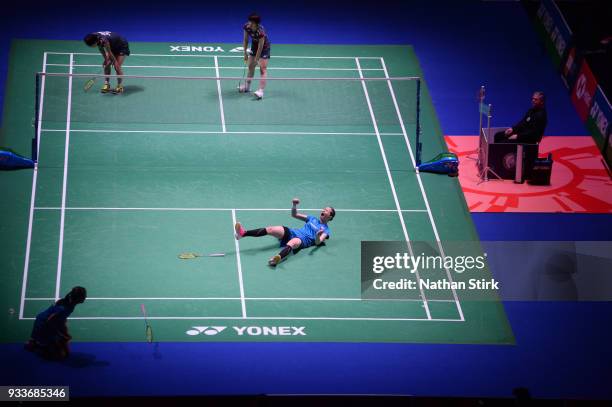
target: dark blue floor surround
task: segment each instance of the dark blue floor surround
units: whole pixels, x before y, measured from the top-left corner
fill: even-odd
[[[275,394],[284,393],[371,393],[453,396],[511,396],[513,387],[527,387],[537,397],[598,398],[612,399],[611,379],[612,303],[506,303],[506,309],[518,343],[514,346],[351,344],[194,344],[74,343],[74,358],[63,364],[44,362],[21,350],[21,345],[0,345],[0,384],[71,384],[73,395]],[[276,2],[257,4],[274,43],[414,44],[445,134],[475,134],[478,123],[475,94],[481,84],[487,85],[489,102],[495,104],[494,124],[512,124],[526,111],[531,91],[541,89],[548,93],[549,135],[586,135],[563,86],[519,2],[372,2],[365,6],[357,2]],[[254,4],[235,1],[212,4],[201,2],[132,2],[117,6],[87,2],[47,2],[37,6],[35,1],[22,0],[20,10],[3,10],[0,27],[0,96],[4,91],[10,38],[79,39],[89,30],[114,29],[134,41],[220,42],[241,42],[240,25]],[[473,214],[480,237],[487,240],[612,240],[612,217],[608,215]]]
[[[163,343],[156,347],[145,343],[107,344],[85,343],[75,344],[72,360],[62,364],[40,361],[35,356],[21,351],[20,345],[2,346],[2,384],[19,384],[70,385],[73,396],[106,395],[286,394],[405,394],[433,396],[461,396],[512,397],[512,388],[527,386],[535,397],[595,398],[612,399],[609,362],[612,357],[610,329],[588,335],[610,319],[611,304],[581,304],[513,303],[506,306],[517,340],[517,346],[358,344],[230,344],[214,343],[205,345],[173,343]]]

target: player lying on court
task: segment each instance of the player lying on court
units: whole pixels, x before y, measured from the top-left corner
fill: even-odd
[[[102,31],[88,34],[84,37],[84,41],[88,46],[93,47],[97,46],[104,59],[103,66],[105,76],[111,74],[111,65],[113,65],[117,75],[123,75],[122,65],[126,56],[130,55],[129,45],[126,39],[121,36],[120,34],[108,31]],[[115,94],[123,93],[124,89],[122,84],[123,78],[117,78],[117,87],[111,90],[110,82],[110,78],[106,76],[104,84],[101,90],[102,94],[111,92]]]
[[[67,324],[67,319],[73,312],[77,304],[83,303],[88,295],[85,288],[76,286],[66,296],[37,315],[29,341],[25,344],[25,348],[30,351],[35,352],[46,358],[57,360],[64,359],[69,356],[69,342],[72,338],[68,331]]]
[[[248,75],[245,83],[240,85],[239,90],[242,94],[250,92],[250,87],[253,76],[254,77],[255,68],[259,63],[261,77],[259,83],[259,89],[253,93],[257,99],[263,99],[264,91],[266,85],[267,67],[270,56],[270,41],[263,26],[260,24],[261,20],[260,16],[254,13],[248,16],[248,21],[243,26],[243,38],[244,60],[248,65]],[[251,40],[250,56],[248,50],[249,37]]]
[[[335,209],[331,207],[325,207],[321,212],[319,218],[304,214],[298,213],[297,206],[300,202],[298,198],[293,198],[292,203],[291,216],[307,223],[301,228],[297,229],[289,228],[286,226],[270,226],[263,228],[249,230],[245,230],[239,222],[235,224],[235,235],[236,239],[240,239],[244,237],[259,237],[269,235],[279,239],[281,250],[278,254],[269,259],[268,264],[271,266],[275,266],[281,262],[292,250],[295,255],[300,250],[314,245],[318,246],[324,243],[325,240],[330,238],[330,231],[328,224],[335,216]]]

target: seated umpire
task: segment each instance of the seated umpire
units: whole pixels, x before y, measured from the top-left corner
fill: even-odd
[[[545,107],[545,94],[539,90],[533,93],[531,101],[532,106],[518,123],[504,131],[501,131],[495,134],[495,143],[540,143],[547,123],[547,115]]]

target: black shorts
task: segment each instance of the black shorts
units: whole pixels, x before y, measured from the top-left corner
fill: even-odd
[[[261,54],[260,57],[262,59],[269,59],[270,57],[271,48],[269,47],[263,49]],[[252,56],[255,56],[257,52],[257,46],[253,46],[252,44],[251,48],[251,52]]]
[[[130,55],[130,51],[128,42],[127,41],[123,41],[115,46],[111,47],[111,52],[116,56],[122,56],[120,55],[128,56]]]
[[[284,226],[283,225],[284,233],[283,238],[279,240],[280,242],[280,246],[281,248],[286,246],[290,239],[291,240],[294,236],[288,227]],[[301,244],[297,249],[293,249],[293,253],[296,254],[301,250],[302,246]]]

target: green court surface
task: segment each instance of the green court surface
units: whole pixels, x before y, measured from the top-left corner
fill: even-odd
[[[499,300],[474,301],[453,290],[419,295],[399,300],[363,300],[360,295],[360,241],[468,241],[478,241],[457,178],[415,172],[416,80],[360,81],[348,78],[423,77],[416,56],[410,46],[336,46],[274,45],[269,67],[270,78],[310,78],[314,80],[270,80],[262,102],[236,91],[237,80],[126,78],[124,95],[104,95],[99,92],[100,79],[88,93],[82,89],[88,77],[46,76],[41,79],[38,170],[0,173],[0,186],[6,195],[1,204],[2,309],[10,311],[2,321],[1,342],[25,341],[35,314],[76,285],[86,286],[90,298],[74,312],[70,327],[75,341],[143,341],[144,327],[140,304],[145,304],[156,341],[320,341],[349,342],[514,343],[514,338]],[[35,72],[86,74],[100,73],[101,57],[78,41],[13,41],[4,118],[4,144],[26,154],[34,132]],[[126,76],[242,77],[244,67],[236,44],[206,44],[212,48],[175,48],[185,44],[133,43],[124,67]],[[330,225],[332,237],[324,247],[306,249],[272,269],[266,260],[278,251],[278,243],[273,237],[233,239],[233,224],[238,219],[248,228],[272,225],[301,226],[289,212],[292,197],[301,198],[301,211],[317,216],[322,206],[333,205],[338,213]],[[424,160],[446,150],[425,81],[421,81],[421,122]],[[222,253],[226,256],[179,260],[180,252]],[[345,78],[332,81],[315,78]]]

